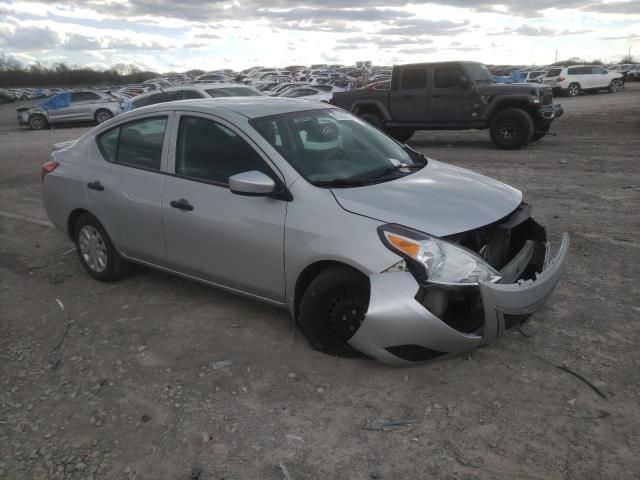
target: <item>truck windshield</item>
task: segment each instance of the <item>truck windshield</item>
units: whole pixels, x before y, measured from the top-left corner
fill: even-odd
[[[423,167],[426,163],[426,157],[398,143],[367,123],[345,111],[338,109],[319,110],[296,112],[253,119],[250,123],[308,182],[320,187],[355,187],[392,180],[409,174]]]
[[[484,82],[495,83],[495,79],[494,77],[483,64],[475,63],[469,63],[465,65],[468,72],[470,76],[470,79],[476,82]]]

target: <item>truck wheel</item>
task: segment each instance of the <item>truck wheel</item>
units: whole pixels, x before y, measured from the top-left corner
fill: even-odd
[[[408,129],[398,129],[394,128],[389,131],[389,133],[393,138],[402,143],[407,142],[414,134],[416,130]]]
[[[534,133],[531,139],[532,143],[539,140],[546,136],[550,128],[550,124],[544,124],[546,125],[539,126]]]
[[[347,266],[333,266],[323,271],[312,281],[302,297],[298,322],[299,327],[315,349],[331,355],[350,356],[360,355],[357,351],[347,343],[359,328],[367,311],[370,297],[368,278],[360,272]]]
[[[376,114],[372,113],[366,113],[361,115],[360,114],[360,118],[382,131],[384,131],[384,124],[382,118]]]
[[[527,145],[531,141],[534,130],[533,120],[527,112],[516,108],[504,110],[495,115],[491,122],[490,129],[490,133],[492,140],[500,149],[511,150],[519,149]]]

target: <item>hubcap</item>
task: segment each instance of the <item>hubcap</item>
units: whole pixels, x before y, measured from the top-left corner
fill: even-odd
[[[578,93],[578,87],[576,86],[571,86],[570,89],[570,95],[572,96],[576,96]]]
[[[30,123],[33,129],[39,129],[41,128],[43,123],[41,118],[38,116],[36,116],[31,118]]]
[[[520,127],[517,122],[510,120],[505,120],[500,124],[499,133],[500,137],[504,140],[509,142],[517,140],[521,133]]]
[[[97,273],[100,273],[104,271],[107,265],[108,258],[105,243],[99,232],[93,227],[89,225],[84,225],[79,232],[79,245],[80,253],[86,265],[93,271]]]

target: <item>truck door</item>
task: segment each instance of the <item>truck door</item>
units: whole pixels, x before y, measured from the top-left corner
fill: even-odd
[[[410,67],[402,68],[399,73],[401,77],[397,89],[390,92],[390,109],[392,118],[399,123],[425,123],[429,117],[429,103],[427,93],[427,85],[428,71],[425,66]]]
[[[429,96],[431,104],[431,110],[430,121],[437,124],[448,123],[456,124],[472,122],[472,87],[469,78],[463,68],[459,66],[454,65],[435,68],[433,72],[433,86]]]

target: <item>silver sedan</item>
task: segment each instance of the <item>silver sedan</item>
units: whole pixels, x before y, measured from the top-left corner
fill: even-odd
[[[102,124],[73,142],[56,145],[51,160],[43,165],[44,203],[51,221],[75,242],[80,261],[90,276],[103,282],[123,278],[132,263],[147,265],[286,308],[315,348],[330,354],[346,355],[359,352],[393,365],[409,365],[465,351],[494,341],[509,328],[522,323],[543,306],[557,284],[569,251],[566,233],[556,255],[552,257],[544,228],[534,221],[520,191],[482,175],[433,160],[397,142],[355,116],[332,106],[291,99],[251,97],[179,101],[140,108]]]
[[[122,100],[104,92],[89,90],[78,90],[59,93],[31,108],[22,107],[17,109],[18,124],[27,125],[32,129],[39,130],[47,128],[51,125],[57,124],[80,123],[93,121],[100,124],[122,113]]]

